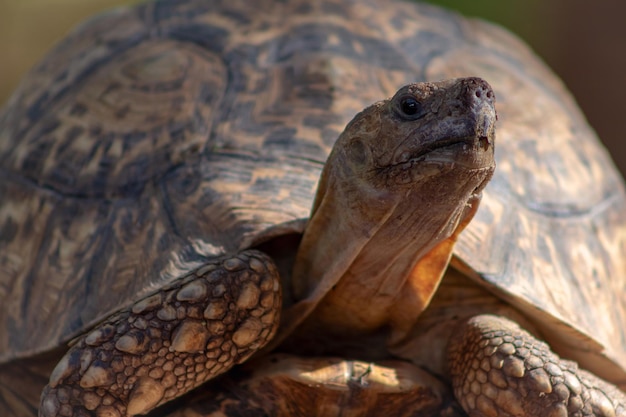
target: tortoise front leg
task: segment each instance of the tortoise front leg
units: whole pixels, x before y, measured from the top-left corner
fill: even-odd
[[[44,417],[76,417],[80,416],[121,417],[146,413],[155,407],[183,394],[245,360],[271,340],[278,326],[281,303],[280,284],[277,271],[271,259],[258,251],[246,251],[232,258],[207,265],[166,288],[138,302],[129,309],[113,315],[75,343],[56,366],[42,395],[39,416]]]
[[[547,344],[538,340],[508,319],[490,315],[480,315],[472,318],[463,324],[448,345],[448,358],[455,396],[469,415],[473,417],[510,416],[528,417],[543,416],[549,417],[582,416],[626,416],[626,395],[617,388],[592,374],[578,368],[576,363],[562,359],[550,350]]]

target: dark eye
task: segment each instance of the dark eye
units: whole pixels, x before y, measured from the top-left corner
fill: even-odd
[[[400,99],[400,108],[402,115],[407,116],[412,119],[417,116],[421,115],[422,109],[421,103],[416,99],[412,96],[407,96]]]

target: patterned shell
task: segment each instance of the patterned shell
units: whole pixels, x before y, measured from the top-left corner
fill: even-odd
[[[311,206],[317,180],[329,149],[349,119],[369,103],[388,97],[404,83],[473,75],[485,78],[495,89],[499,114],[496,176],[487,189],[479,213],[458,244],[456,255],[470,270],[480,273],[484,284],[550,329],[550,342],[583,352],[598,364],[593,371],[611,380],[625,381],[626,341],[626,198],[621,178],[564,87],[519,41],[498,27],[460,17],[430,6],[374,0],[261,0],[252,9],[248,1],[165,0],[120,10],[92,19],[75,30],[28,74],[0,115],[0,363],[53,348],[81,333],[108,314],[157,289],[206,260],[247,247],[269,235],[300,230]]]

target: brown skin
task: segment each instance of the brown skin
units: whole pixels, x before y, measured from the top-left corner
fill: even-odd
[[[450,258],[453,244],[458,234],[472,217],[480,198],[480,192],[491,177],[495,166],[493,155],[495,114],[493,93],[487,83],[478,78],[433,83],[413,84],[399,90],[393,98],[375,104],[357,115],[338,140],[323,171],[312,214],[297,255],[293,276],[294,298],[299,301],[286,315],[282,333],[288,333],[315,308],[301,332],[307,333],[316,328],[329,335],[338,334],[363,335],[387,326],[392,326],[395,338],[401,338],[430,300]],[[415,100],[420,108],[414,116],[404,114],[402,107],[407,100]]]

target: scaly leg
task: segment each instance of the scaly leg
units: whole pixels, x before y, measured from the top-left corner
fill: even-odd
[[[576,363],[562,359],[550,350],[547,344],[538,340],[508,319],[490,315],[479,315],[464,323],[448,345],[448,357],[454,392],[462,406],[471,417],[514,416],[518,417],[613,416],[626,416],[626,395],[614,386],[589,373],[578,368]]]
[[[122,417],[145,413],[157,406],[183,394],[245,360],[271,340],[278,326],[281,305],[280,282],[275,266],[270,258],[258,251],[246,251],[234,257],[205,266],[154,294],[139,301],[130,308],[110,317],[76,342],[56,366],[42,395],[39,416],[44,417],[73,417],[92,416]]]

